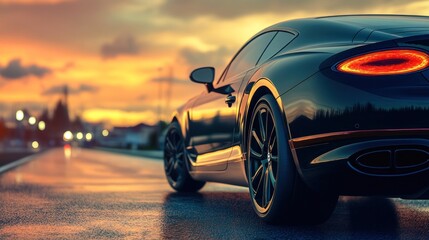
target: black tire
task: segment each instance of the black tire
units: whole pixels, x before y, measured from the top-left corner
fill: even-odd
[[[249,185],[249,189],[253,207],[256,213],[260,218],[269,223],[312,224],[317,224],[326,221],[330,216],[335,207],[338,197],[337,195],[318,193],[313,191],[305,185],[298,173],[288,144],[288,133],[286,129],[285,122],[279,107],[274,97],[268,94],[260,98],[256,104],[251,116],[250,123],[247,135],[247,172]]]
[[[185,149],[183,136],[182,136],[179,124],[177,122],[173,122],[169,125],[165,139],[164,148],[164,169],[166,177],[168,182],[172,188],[179,192],[195,192],[202,188],[205,184],[205,182],[195,181],[190,175],[188,171],[186,151]]]

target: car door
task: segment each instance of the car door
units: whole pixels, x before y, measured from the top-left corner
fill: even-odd
[[[266,32],[254,38],[245,45],[235,56],[214,87],[212,91],[203,93],[195,100],[189,115],[189,127],[188,131],[189,141],[188,151],[194,163],[194,167],[206,170],[224,170],[227,166],[227,160],[231,152],[234,130],[236,126],[237,94],[243,79],[248,70],[252,69],[256,64],[267,46],[273,38],[276,32]]]

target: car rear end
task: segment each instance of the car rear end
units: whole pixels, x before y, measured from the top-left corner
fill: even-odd
[[[379,195],[396,197],[425,198],[429,183],[429,38],[424,29],[419,29],[419,34],[413,32],[410,37],[405,37],[384,41],[376,42],[377,33],[368,33],[367,41],[371,41],[371,35],[375,43],[361,45],[334,55],[320,65],[320,71],[304,81],[285,95],[293,109],[285,107],[291,138],[290,143],[295,161],[304,180],[308,185],[315,189],[349,195]]]

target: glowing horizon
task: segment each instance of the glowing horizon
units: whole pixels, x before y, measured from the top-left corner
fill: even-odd
[[[185,0],[179,4],[171,0],[146,1],[140,0],[88,0],[0,0],[0,118],[11,120],[18,109],[27,109],[36,116],[45,108],[52,110],[56,102],[61,96],[60,88],[66,84],[70,88],[69,105],[71,117],[80,116],[87,122],[102,122],[111,126],[129,126],[144,122],[152,125],[160,118],[167,121],[173,110],[195,95],[204,90],[203,86],[191,83],[188,79],[189,72],[194,68],[209,65],[217,67],[217,73],[222,72],[225,65],[246,40],[265,27],[284,20],[325,15],[360,13],[394,13],[424,15],[429,9],[429,3],[425,1],[396,2],[380,1],[376,5],[368,0],[359,4],[334,0],[330,2],[310,1],[301,3],[275,0],[265,2],[256,0],[231,2],[222,0],[215,4],[211,1]],[[173,83],[168,91],[168,81]],[[167,95],[171,91],[170,102]],[[160,107],[163,111],[159,117]]]

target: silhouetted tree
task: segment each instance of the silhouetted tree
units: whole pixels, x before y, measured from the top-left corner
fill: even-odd
[[[71,128],[70,130],[74,132],[84,132],[84,126],[83,122],[80,117],[81,116],[76,116],[74,120],[71,123]]]
[[[49,130],[52,139],[57,143],[61,142],[63,134],[65,131],[70,130],[70,121],[68,111],[68,106],[60,100],[57,103],[53,113],[53,115],[49,125],[50,125]]]
[[[9,129],[7,127],[5,122],[3,118],[0,118],[0,141],[1,141],[7,138],[9,134]]]

